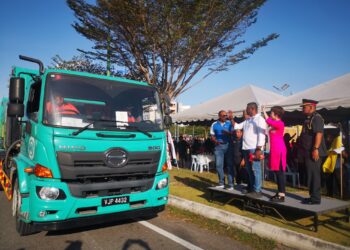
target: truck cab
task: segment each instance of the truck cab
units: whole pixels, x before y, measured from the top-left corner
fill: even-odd
[[[1,182],[9,199],[13,202],[13,214],[16,218],[18,234],[25,235],[39,230],[55,230],[87,225],[142,215],[153,214],[163,210],[168,198],[168,174],[166,170],[166,141],[163,113],[159,95],[156,89],[146,83],[120,78],[116,78],[86,73],[52,69],[43,71],[35,71],[14,67],[11,80],[17,86],[10,88],[10,97],[2,102],[3,137],[2,156],[0,167]],[[24,99],[11,97],[21,92],[23,87]]]

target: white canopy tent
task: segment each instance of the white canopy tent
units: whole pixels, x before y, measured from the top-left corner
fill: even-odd
[[[300,110],[300,105],[303,98],[307,99],[311,99],[319,101],[319,104],[317,105],[317,109],[325,109],[329,110],[336,109],[340,107],[346,108],[350,108],[350,73],[339,77],[332,80],[316,86],[288,97],[275,103],[278,105],[283,106],[285,110],[290,111]]]
[[[350,73],[329,81],[295,94],[277,102],[270,104],[271,105],[280,105],[287,111],[284,117],[285,124],[301,124],[304,119],[301,107],[302,99],[312,99],[318,101],[317,110],[323,117],[327,123],[331,122],[332,123],[345,122],[350,120]]]
[[[221,96],[215,98],[184,111],[173,116],[173,120],[177,123],[185,123],[203,121],[217,119],[217,115],[220,110],[232,110],[236,116],[242,116],[242,111],[246,109],[247,103],[251,102],[255,102],[259,105],[265,105],[270,104],[273,100],[274,102],[283,100],[285,97],[268,90],[263,89],[252,85],[247,85],[241,88],[240,88]]]

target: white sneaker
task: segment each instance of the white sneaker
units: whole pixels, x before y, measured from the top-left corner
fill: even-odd
[[[222,185],[217,185],[219,186],[215,186],[215,188],[222,188],[222,189],[226,186]]]
[[[232,187],[228,187],[227,190],[229,191],[233,191],[235,189]]]

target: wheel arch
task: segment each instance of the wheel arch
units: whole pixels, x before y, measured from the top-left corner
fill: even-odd
[[[16,157],[12,159],[12,160],[15,165],[11,171],[11,177],[12,186],[14,186],[14,183],[16,179],[18,179],[19,189],[21,194],[25,193],[29,193],[29,185],[28,174],[24,172],[24,168],[27,167],[28,167],[28,165],[17,157]]]

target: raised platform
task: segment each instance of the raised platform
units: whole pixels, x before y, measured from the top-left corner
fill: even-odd
[[[330,198],[326,197],[322,197],[321,204],[313,205],[303,204],[302,202],[305,197],[303,196],[291,193],[286,193],[285,202],[278,203],[276,202],[271,202],[269,198],[276,194],[273,190],[262,189],[263,197],[259,198],[252,198],[247,195],[242,193],[242,191],[245,187],[245,185],[239,185],[233,190],[227,190],[222,188],[212,187],[207,188],[211,194],[211,199],[213,199],[215,194],[221,194],[233,199],[240,200],[243,205],[243,209],[249,208],[260,212],[264,215],[266,214],[266,210],[271,209],[284,219],[282,215],[277,210],[283,210],[298,211],[306,215],[305,217],[314,216],[314,223],[313,228],[316,232],[319,224],[318,216],[324,214],[331,212],[344,211],[346,215],[341,218],[345,218],[348,223],[350,216],[349,210],[350,206],[350,202]]]

